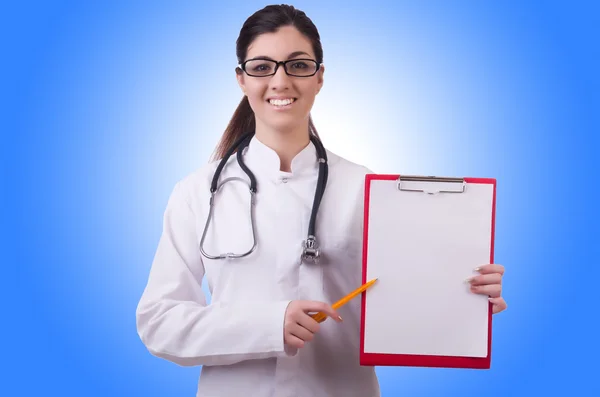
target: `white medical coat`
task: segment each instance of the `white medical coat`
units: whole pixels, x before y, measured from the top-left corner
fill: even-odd
[[[136,317],[140,338],[152,354],[183,366],[202,365],[197,396],[208,397],[250,396],[263,397],[379,397],[379,386],[373,367],[359,365],[360,322],[360,297],[356,298],[338,310],[343,319],[342,324],[329,319],[323,323],[314,340],[297,350],[284,345],[284,314],[290,301],[298,299],[323,301],[331,304],[361,285],[361,270],[364,178],[370,171],[328,151],[329,177],[316,222],[316,234],[322,253],[320,264],[301,263],[302,241],[306,239],[318,174],[315,148],[312,142],[293,159],[290,172],[281,172],[278,154],[254,137],[244,153],[245,163],[256,175],[257,187],[255,213],[257,248],[251,255],[241,259],[209,260],[202,256],[199,246],[209,209],[210,185],[218,162],[208,164],[177,183],[169,199],[164,216],[164,226],[146,286],[138,306]],[[245,253],[252,245],[250,217],[250,196],[248,185],[234,181],[225,184],[215,197],[215,207],[204,246],[208,254]],[[248,180],[233,154],[222,172],[220,182],[233,175]],[[212,299],[208,305],[201,287],[203,278],[207,279]]]

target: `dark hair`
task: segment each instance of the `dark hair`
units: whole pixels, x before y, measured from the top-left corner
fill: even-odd
[[[296,28],[310,40],[318,63],[323,63],[323,52],[319,34],[317,28],[304,12],[290,5],[269,5],[251,15],[242,26],[236,44],[236,55],[239,64],[243,63],[247,55],[247,49],[256,37],[264,33],[272,33],[284,26],[292,26]],[[220,159],[235,141],[243,134],[255,129],[255,116],[247,97],[244,96],[234,113],[228,125],[215,150],[214,159]],[[311,116],[309,116],[309,133],[319,137]]]

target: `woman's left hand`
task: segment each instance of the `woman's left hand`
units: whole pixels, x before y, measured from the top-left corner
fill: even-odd
[[[471,285],[470,289],[474,293],[486,295],[490,296],[489,300],[493,305],[493,314],[499,313],[507,308],[507,304],[501,295],[502,291],[502,278],[504,274],[504,268],[502,265],[494,264],[487,264],[475,269],[481,275],[473,276],[468,280]]]

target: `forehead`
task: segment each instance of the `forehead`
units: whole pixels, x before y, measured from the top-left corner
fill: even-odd
[[[305,52],[314,58],[312,46],[310,40],[299,32],[294,26],[284,26],[275,32],[262,34],[256,37],[253,42],[249,45],[247,53],[247,59],[259,56],[267,56],[276,59],[286,59],[290,53],[300,51]]]

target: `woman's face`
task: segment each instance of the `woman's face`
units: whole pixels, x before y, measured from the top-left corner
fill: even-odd
[[[304,77],[288,76],[281,64],[275,75],[264,77],[254,77],[242,72],[237,75],[238,83],[247,97],[255,114],[257,128],[268,128],[273,130],[285,132],[307,124],[309,115],[316,96],[323,84],[323,66],[314,76]],[[299,32],[295,27],[285,26],[273,33],[267,33],[260,35],[252,42],[248,48],[246,60],[260,58],[278,61],[285,61],[291,59],[309,59],[316,60],[310,41]],[[251,67],[247,65],[247,71],[253,74],[266,71],[272,66],[260,61],[255,63]],[[297,64],[288,64],[288,71],[295,67],[300,72],[307,65],[301,62]]]

